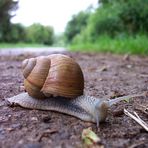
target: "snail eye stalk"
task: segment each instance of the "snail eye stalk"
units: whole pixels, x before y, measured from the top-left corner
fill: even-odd
[[[100,114],[96,113],[96,119],[97,129],[99,126],[99,115]]]

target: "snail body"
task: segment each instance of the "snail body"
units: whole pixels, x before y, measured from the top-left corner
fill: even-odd
[[[13,97],[7,99],[10,104],[16,104],[26,108],[35,109],[46,110],[50,110],[68,114],[76,117],[82,120],[97,123],[98,126],[100,122],[105,121],[107,116],[109,107],[114,104],[126,98],[136,97],[142,95],[132,95],[121,97],[111,100],[106,100],[89,96],[83,94],[84,84],[84,79],[82,71],[79,65],[71,58],[67,56],[59,54],[54,54],[49,56],[33,58],[24,60],[22,64],[24,79],[25,77],[24,84],[25,88],[27,92],[22,93]]]
[[[84,121],[87,121],[96,123],[96,117],[99,122],[104,121],[107,115],[108,106],[108,102],[101,102],[96,98],[90,96],[86,96],[84,95],[74,98],[76,99],[71,99],[67,100],[67,98],[63,97],[50,97],[43,100],[35,98],[32,97],[27,94],[29,93],[22,93],[20,94],[15,96],[7,99],[11,104],[16,104],[25,108],[34,109],[45,110],[49,110],[56,111],[74,116]],[[96,109],[93,108],[96,106]]]

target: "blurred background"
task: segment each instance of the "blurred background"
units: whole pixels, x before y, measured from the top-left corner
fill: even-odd
[[[74,0],[64,0],[60,1],[56,0],[52,1],[53,0],[0,0],[0,49],[6,48],[37,47],[63,47],[73,51],[106,52],[116,53],[125,54],[123,53],[134,54],[147,55],[148,53],[148,0],[80,0],[82,1]]]

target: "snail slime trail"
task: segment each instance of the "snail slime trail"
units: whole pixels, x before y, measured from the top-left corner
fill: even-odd
[[[144,94],[124,96],[111,100],[96,98],[92,96],[88,96],[83,94],[84,86],[84,78],[83,73],[78,63],[71,58],[65,55],[61,54],[52,54],[48,56],[43,56],[24,60],[22,64],[22,70],[24,77],[24,84],[26,92],[22,93],[10,98],[5,99],[11,104],[16,104],[26,108],[44,110],[48,110],[55,111],[68,114],[76,117],[84,121],[92,122],[97,124],[98,127],[99,122],[105,121],[108,114],[108,110],[110,106],[118,102],[126,99],[135,97],[144,96]]]

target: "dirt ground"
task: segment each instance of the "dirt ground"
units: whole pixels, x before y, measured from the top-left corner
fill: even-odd
[[[108,117],[105,123],[100,124],[99,130],[97,129],[95,124],[82,121],[74,117],[55,112],[48,111],[30,110],[19,107],[11,107],[5,102],[5,98],[7,98],[23,92],[23,78],[21,70],[21,61],[26,58],[37,56],[34,54],[22,54],[18,56],[0,56],[0,147],[3,148],[55,148],[76,148],[83,147],[83,142],[81,138],[82,130],[92,126],[93,131],[101,138],[101,145],[107,148],[144,148],[148,147],[148,134],[142,127],[129,117],[123,113],[123,109],[125,108],[131,111],[135,110],[144,121],[148,123],[148,112],[144,112],[143,107],[148,105],[148,97],[137,97],[128,103],[123,101],[115,105],[113,105],[109,111]],[[81,53],[66,53],[75,59],[80,65],[83,71],[85,79],[85,94],[86,94],[101,98],[114,98],[112,97],[132,94],[136,94],[148,91],[148,57],[126,56],[107,54]]]

